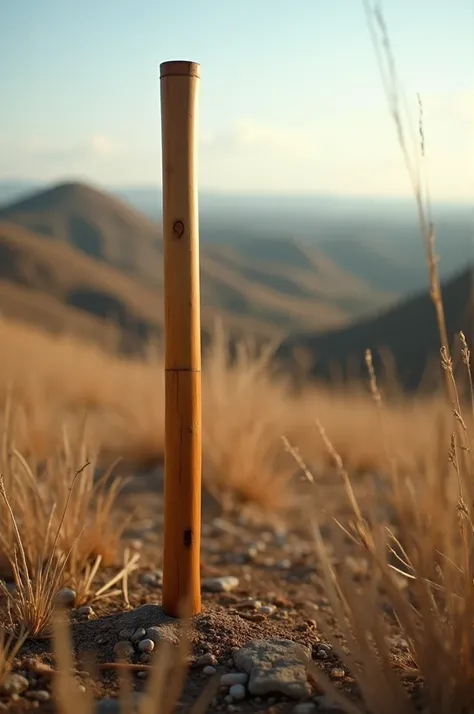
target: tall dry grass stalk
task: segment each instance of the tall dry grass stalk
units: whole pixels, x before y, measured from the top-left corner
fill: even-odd
[[[314,524],[316,544],[324,569],[324,583],[340,630],[348,647],[344,650],[327,622],[320,623],[341,658],[358,682],[366,705],[373,714],[388,711],[398,714],[416,710],[414,703],[409,701],[400,679],[407,670],[419,674],[423,683],[421,699],[427,712],[471,712],[474,706],[472,679],[474,671],[474,472],[471,446],[473,437],[466,431],[464,443],[459,445],[453,433],[445,464],[440,464],[437,472],[418,473],[402,476],[395,467],[391,472],[391,505],[396,515],[396,525],[373,516],[366,518],[354,495],[349,475],[324,430],[320,427],[322,436],[346,487],[348,500],[352,504],[353,520],[344,530],[370,559],[370,577],[364,585],[356,585],[348,573],[336,573],[328,558],[318,524]],[[395,675],[390,636],[397,630],[402,633],[408,645],[408,658],[398,664],[400,677]],[[383,615],[382,604],[389,602],[396,620],[391,622]],[[468,468],[459,457],[462,448],[468,451],[470,464]],[[445,360],[445,368],[455,388],[452,366]],[[345,711],[354,711],[354,704],[344,701]],[[406,587],[400,588],[400,575],[408,581]],[[332,683],[324,682],[328,692],[334,692]],[[454,416],[466,427],[460,411]],[[466,364],[470,355],[465,353]]]
[[[438,268],[438,258],[435,248],[436,234],[433,220],[428,180],[425,167],[426,149],[426,141],[423,117],[423,107],[420,95],[418,95],[419,118],[418,127],[418,141],[415,134],[397,71],[387,26],[385,21],[380,2],[376,0],[363,0],[368,26],[375,51],[378,65],[389,108],[397,134],[398,141],[409,177],[416,204],[420,232],[424,246],[428,271],[430,295],[435,311],[440,339],[440,347],[445,349],[450,358],[450,350]],[[449,402],[453,403],[454,395],[450,381],[445,379],[446,391]],[[411,137],[411,147],[408,133]]]
[[[451,423],[449,439],[432,440],[430,452],[438,457],[434,461],[428,452],[422,468],[401,469],[387,429],[387,411],[379,391],[370,353],[367,357],[370,391],[378,421],[380,438],[386,456],[381,476],[389,483],[388,497],[375,488],[359,503],[344,461],[324,427],[318,422],[320,435],[344,486],[353,519],[341,524],[341,540],[332,551],[344,553],[343,536],[351,538],[370,562],[368,579],[358,584],[344,567],[336,572],[328,555],[317,519],[313,524],[316,547],[323,567],[322,578],[342,640],[336,635],[330,622],[315,614],[323,631],[344,664],[357,681],[365,705],[371,714],[404,714],[421,710],[430,714],[466,713],[474,711],[474,631],[474,472],[473,437],[456,383],[448,339],[434,245],[435,236],[428,193],[424,189],[420,164],[413,160],[409,150],[402,109],[403,103],[387,30],[380,5],[363,0],[393,120],[413,188],[428,265],[431,295],[437,318],[448,405],[445,409]],[[313,676],[345,711],[351,714],[364,710],[345,696],[317,668],[311,667]],[[461,353],[467,376],[471,398],[470,413],[474,408],[474,388],[471,371],[471,353],[465,337],[461,334]],[[416,696],[408,696],[405,678],[421,678]],[[425,151],[423,121],[420,115],[419,136],[422,158]],[[405,639],[406,650],[400,647],[400,634]]]

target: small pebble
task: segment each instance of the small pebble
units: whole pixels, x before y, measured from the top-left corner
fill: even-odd
[[[217,659],[212,653],[208,652],[201,655],[197,660],[195,665],[203,667],[208,666],[215,666],[217,663]]]
[[[330,675],[333,679],[343,679],[345,676],[345,671],[341,668],[336,667],[331,670]]]
[[[295,714],[313,714],[316,710],[316,705],[312,702],[303,702],[298,704],[293,708],[292,713]]]
[[[276,609],[277,609],[276,606],[272,605],[263,605],[262,607],[261,605],[259,612],[262,614],[270,616],[275,613]]]
[[[230,687],[229,691],[229,695],[236,701],[240,701],[246,698],[246,690],[244,684],[236,683]]]
[[[27,697],[31,700],[43,703],[49,701],[51,697],[50,693],[45,690],[39,690],[27,692]]]
[[[33,658],[29,658],[25,661],[25,665],[30,671],[39,676],[45,676],[47,677],[53,675],[55,671],[53,667],[46,663],[40,661]]]
[[[246,684],[248,680],[248,675],[245,673],[237,672],[235,673],[227,673],[222,675],[221,678],[220,683],[222,686],[231,687],[234,685],[242,685]]]
[[[211,592],[229,592],[236,589],[239,585],[239,579],[233,576],[221,576],[223,577],[208,578],[203,581],[202,586],[203,590]]]
[[[204,667],[202,671],[206,676],[211,676],[215,674],[216,674],[217,671],[215,667],[213,666],[207,665],[209,666]]]
[[[135,632],[135,628],[123,628],[119,633],[119,637],[123,640],[131,640]]]
[[[141,627],[138,627],[140,628],[136,629],[132,636],[130,638],[131,642],[137,642],[141,640],[146,637],[146,632],[145,628]]]
[[[137,677],[140,679],[146,679],[148,676],[148,672],[146,671],[140,671],[137,673]]]
[[[331,645],[324,643],[320,643],[317,649],[318,653],[324,652],[326,655],[330,655],[332,651],[332,649]]]
[[[55,602],[60,605],[67,607],[74,607],[76,600],[76,593],[73,589],[67,588],[61,588],[56,594],[55,598]]]
[[[130,642],[124,640],[116,643],[114,647],[114,654],[118,660],[127,660],[134,654],[134,649]]]
[[[248,598],[238,602],[235,607],[242,608],[246,608],[259,609],[261,606],[261,602],[253,598]]]
[[[142,584],[148,586],[153,587],[157,587],[161,585],[163,581],[163,573],[161,569],[156,571],[143,574],[140,579]]]
[[[229,704],[226,710],[232,714],[236,714],[236,713],[241,711],[242,710],[238,707],[233,705],[234,704]]]
[[[79,616],[88,617],[94,616],[94,614],[95,614],[93,609],[90,605],[86,605],[81,607],[77,609],[77,613]]]
[[[143,653],[150,653],[154,650],[155,646],[155,643],[150,639],[142,639],[138,644],[138,650]]]
[[[227,704],[232,705],[233,701],[234,701],[231,695],[229,694],[227,694],[224,698],[224,700]]]
[[[28,689],[29,685],[29,681],[23,676],[16,673],[12,673],[7,675],[0,689],[1,692],[11,696],[16,694],[20,694],[24,692]]]

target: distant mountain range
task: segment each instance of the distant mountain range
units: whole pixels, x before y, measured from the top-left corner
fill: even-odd
[[[427,285],[425,258],[420,239],[414,202],[406,199],[356,198],[331,195],[231,195],[200,191],[200,239],[203,247],[210,244],[217,246],[230,245],[234,249],[248,253],[254,243],[263,239],[283,241],[297,240],[298,244],[317,249],[342,269],[380,291],[392,293],[400,297],[425,289]],[[434,208],[436,227],[436,247],[440,258],[439,267],[442,279],[450,279],[467,264],[474,262],[474,206],[467,204],[453,205],[437,203]],[[139,187],[106,188],[106,193],[131,207],[154,223],[161,222],[161,190],[157,187]],[[0,182],[0,206],[23,198],[35,190],[40,193],[49,188],[22,181]]]
[[[161,332],[163,307],[162,238],[160,225],[115,198],[84,184],[66,183],[38,192],[0,209],[1,293],[0,307],[5,314],[37,322],[40,306],[43,320],[59,329],[63,321],[71,329],[79,321],[82,331],[95,333],[101,321],[112,322],[113,328],[126,335],[126,344],[150,338]],[[235,334],[250,333],[267,337],[278,337],[300,328],[319,330],[345,324],[395,300],[397,293],[373,287],[340,267],[323,253],[298,241],[276,239],[261,241],[244,241],[239,247],[226,244],[203,244],[201,256],[201,286],[203,322],[206,327],[218,314]],[[54,319],[44,317],[49,310],[55,313]],[[86,315],[89,321],[87,329],[83,322]]]
[[[356,210],[334,224],[326,212],[326,225],[322,219],[317,240],[305,239],[285,230],[280,208],[270,200],[275,212],[269,214],[255,201],[247,201],[248,217],[224,210],[227,199],[213,199],[220,207],[210,214],[215,227],[222,221],[233,230],[202,237],[201,258],[201,285],[203,332],[207,336],[213,322],[219,315],[232,335],[282,340],[276,359],[290,371],[303,357],[308,373],[315,377],[365,375],[364,352],[367,347],[374,349],[380,370],[387,350],[393,355],[401,382],[410,388],[418,385],[431,358],[438,358],[438,340],[432,305],[426,292],[427,274],[419,236],[412,237],[406,208],[390,231],[380,215],[365,218]],[[160,224],[120,199],[84,184],[69,182],[33,191],[0,209],[0,311],[7,316],[60,332],[65,331],[122,350],[135,351],[162,332],[163,318],[162,234]],[[473,322],[471,237],[468,208],[450,214],[447,208],[441,223],[441,247],[451,245],[444,267],[446,311],[451,338],[461,328],[471,339]],[[397,240],[376,240],[380,226]],[[272,235],[261,215],[272,215]],[[300,202],[310,216],[309,203]],[[10,195],[15,195],[15,185],[9,185]],[[450,244],[445,232],[451,230]]]
[[[372,318],[359,321],[345,328],[320,334],[308,333],[295,333],[282,343],[277,354],[277,360],[291,370],[298,364],[302,364],[307,374],[315,378],[326,380],[367,379],[368,374],[364,355],[368,348],[372,351],[376,373],[381,377],[395,378],[404,388],[411,389],[419,388],[423,383],[428,387],[435,383],[440,371],[440,341],[434,307],[428,293],[424,292],[397,305]],[[460,363],[460,349],[459,332],[463,331],[469,345],[474,346],[474,267],[469,267],[442,286],[442,292],[449,344],[456,359],[456,365]]]

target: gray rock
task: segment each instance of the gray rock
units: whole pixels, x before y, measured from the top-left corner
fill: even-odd
[[[197,660],[195,665],[203,667],[208,666],[215,666],[217,663],[217,659],[212,653],[208,652],[201,655]]]
[[[238,673],[226,673],[221,676],[220,684],[223,686],[230,687],[237,684],[245,685],[248,681],[248,673],[236,672]]]
[[[239,586],[239,581],[237,577],[231,576],[223,576],[221,577],[208,578],[203,581],[202,586],[203,590],[206,590],[210,592],[229,592],[235,589]]]
[[[311,659],[311,650],[290,640],[282,639],[273,639],[269,640],[254,640],[233,654],[234,660],[237,667],[249,674],[249,692],[254,696],[262,696],[279,693],[294,699],[303,699],[311,694],[311,688],[307,680],[306,663]]]
[[[136,628],[123,628],[119,633],[119,637],[123,640],[131,640],[136,630],[134,629]]]
[[[135,643],[141,640],[146,637],[146,632],[145,628],[141,627],[138,627],[130,638],[131,642]]]
[[[213,666],[207,665],[209,666],[204,667],[202,671],[206,676],[211,676],[215,674],[216,674],[217,671],[215,667]]]
[[[245,699],[246,695],[246,690],[244,684],[235,684],[230,687],[229,694],[234,701],[239,701]]]
[[[172,627],[164,624],[162,625],[157,625],[147,628],[146,633],[146,638],[152,640],[155,645],[160,641],[166,641],[174,645],[178,644],[178,638],[176,630]]]
[[[23,676],[19,674],[15,673],[9,673],[6,677],[0,689],[1,692],[9,696],[21,694],[27,690],[29,686],[29,681]]]
[[[154,651],[155,645],[154,641],[150,639],[142,639],[138,644],[138,650],[142,653],[150,653]]]

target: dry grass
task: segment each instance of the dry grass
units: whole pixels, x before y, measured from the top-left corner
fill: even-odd
[[[454,432],[447,443],[445,460],[422,472],[400,473],[396,459],[389,459],[390,494],[388,499],[396,521],[395,525],[380,517],[375,492],[370,503],[359,504],[352,485],[352,480],[340,456],[320,424],[320,434],[344,485],[352,513],[351,522],[341,525],[341,542],[331,544],[335,554],[344,552],[342,535],[350,535],[370,563],[368,581],[357,585],[348,571],[336,572],[328,556],[318,523],[314,521],[315,540],[324,571],[323,581],[344,644],[335,636],[333,627],[316,613],[320,626],[344,664],[357,681],[365,704],[371,713],[403,714],[417,711],[400,682],[404,674],[418,674],[423,682],[423,705],[426,712],[473,712],[474,639],[473,634],[474,612],[474,461],[471,449],[472,439],[458,405],[452,418],[461,424],[463,438],[459,443]],[[344,710],[351,713],[363,711],[340,694],[329,680],[316,670],[312,674]],[[409,645],[409,656],[394,661],[390,638],[395,631],[401,633]],[[372,374],[372,386],[380,424],[379,436],[390,450],[390,444],[384,429],[384,407]],[[382,609],[383,602],[389,602],[397,621],[390,624]],[[450,362],[445,357],[444,366],[455,391],[455,385]],[[469,353],[464,345],[465,365],[469,370]],[[409,581],[407,587],[400,587],[400,575]]]
[[[26,640],[26,633],[22,632],[17,636],[11,633],[8,633],[4,628],[0,628],[0,691],[7,676],[11,670],[15,658]]]
[[[16,452],[23,454],[33,471],[46,458],[52,470],[71,473],[83,463],[77,448],[65,447],[65,431],[68,445],[89,443],[88,458],[97,458],[98,450],[108,463],[118,456],[146,465],[161,462],[164,450],[164,394],[163,367],[159,354],[155,349],[144,361],[128,361],[113,357],[69,338],[57,338],[2,320],[0,324],[0,337],[3,347],[0,359],[0,397],[16,406],[10,409],[8,432]],[[323,415],[328,433],[350,469],[355,471],[382,470],[385,463],[385,452],[379,440],[371,438],[378,423],[368,390],[362,386],[336,390],[313,386],[296,396],[281,377],[273,376],[269,367],[270,353],[255,359],[253,352],[242,345],[235,363],[229,366],[225,336],[218,330],[203,371],[203,430],[204,476],[210,489],[224,496],[227,492],[237,493],[243,500],[252,499],[271,510],[287,505],[289,481],[295,467],[281,447],[281,434],[298,444],[305,461],[318,470],[327,467],[328,458],[323,445],[314,438],[314,418]],[[407,468],[423,463],[440,433],[449,435],[450,421],[441,396],[407,398],[399,394],[387,405],[386,428],[394,451]],[[83,478],[91,479],[92,467]]]
[[[446,389],[442,430],[436,439],[432,433],[418,467],[402,468],[389,426],[390,412],[380,394],[369,353],[367,362],[374,416],[378,422],[378,430],[372,433],[385,450],[385,472],[389,480],[384,517],[379,506],[381,495],[375,491],[360,505],[356,496],[350,471],[325,427],[318,423],[321,439],[344,485],[352,516],[348,523],[341,524],[341,543],[331,544],[336,555],[343,552],[342,536],[352,537],[369,561],[369,576],[364,583],[355,583],[349,572],[335,570],[328,555],[318,523],[314,520],[315,542],[324,570],[323,582],[343,641],[338,638],[328,621],[315,614],[323,631],[344,664],[357,681],[366,710],[349,700],[316,667],[311,668],[313,676],[347,714],[358,714],[367,710],[373,714],[413,714],[420,709],[426,713],[446,714],[453,712],[464,714],[474,711],[474,691],[472,687],[474,668],[474,463],[472,420],[474,406],[470,351],[464,335],[460,334],[462,357],[468,380],[471,403],[462,402],[457,387],[448,346],[435,251],[435,236],[429,201],[421,170],[410,154],[401,108],[402,103],[387,31],[379,5],[374,6],[367,0],[366,9],[398,138],[411,180],[420,219],[420,231],[425,244],[431,295],[438,322],[441,351],[440,360],[445,376]],[[419,675],[422,684],[418,703],[410,699],[402,682],[404,675]],[[395,633],[403,635],[408,645],[408,654],[394,654],[390,637]],[[422,121],[419,127],[422,159],[425,151]],[[394,615],[392,620],[384,614],[383,603],[390,605]],[[405,587],[400,586],[400,575],[405,579]],[[391,510],[393,519],[386,517]]]

